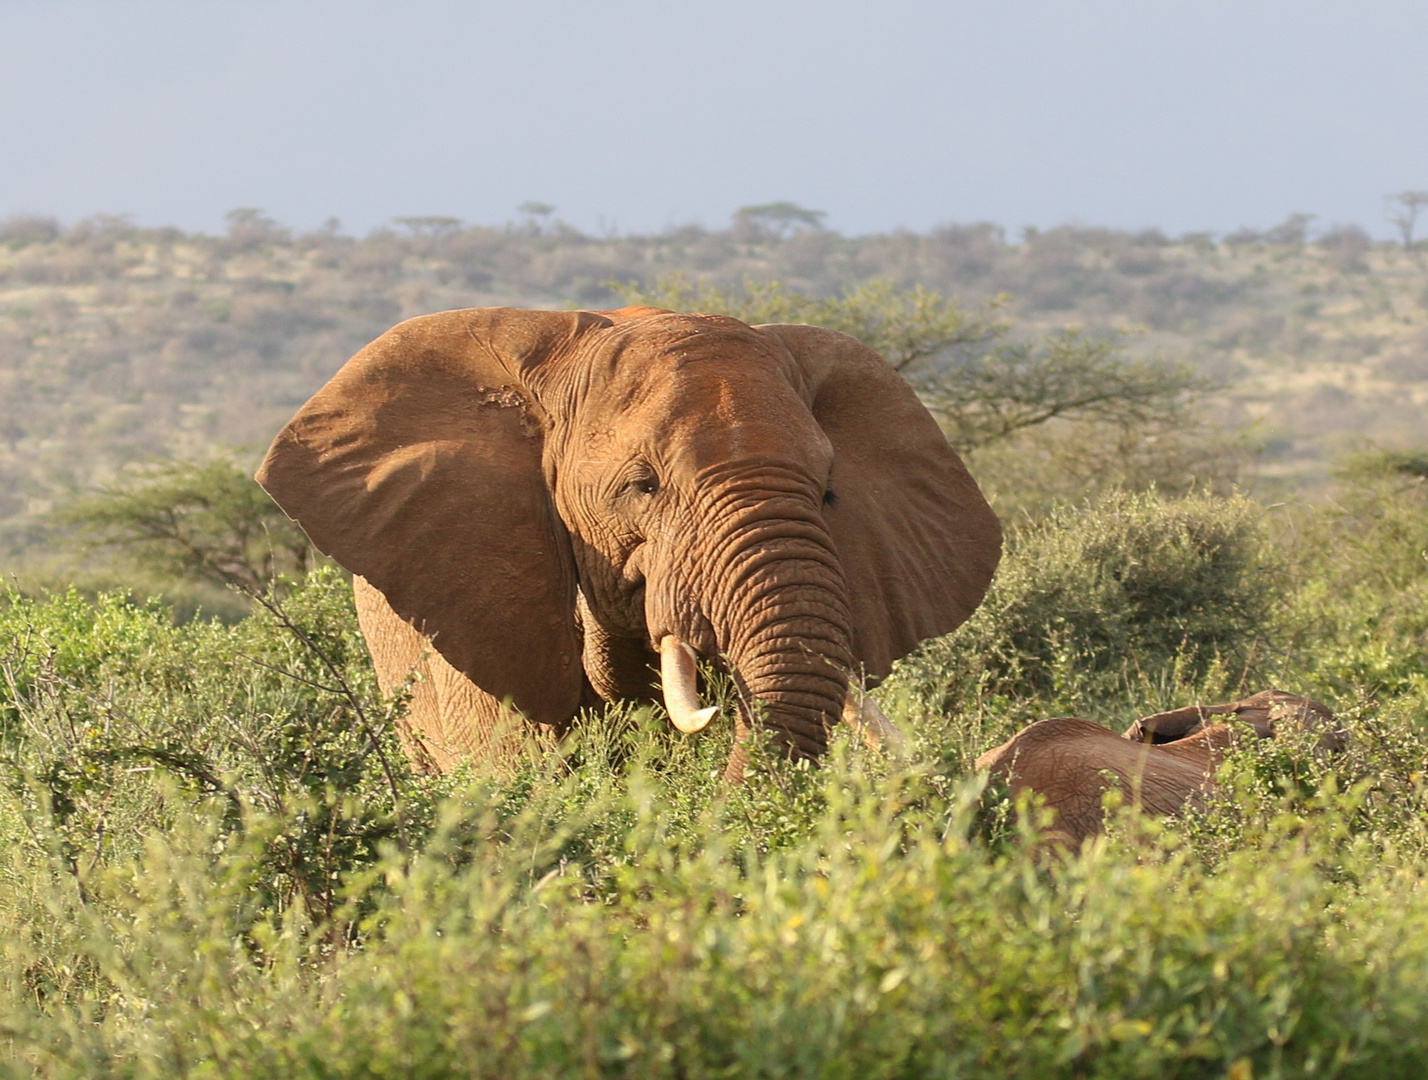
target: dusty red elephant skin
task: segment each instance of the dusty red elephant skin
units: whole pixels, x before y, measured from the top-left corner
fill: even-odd
[[[787,755],[817,759],[851,701],[867,709],[857,683],[871,684],[923,639],[955,629],[980,602],[1000,555],[1001,529],[978,487],[912,390],[878,355],[852,337],[811,326],[749,326],[731,318],[636,308],[608,312],[492,308],[436,313],[399,324],[354,356],[278,434],[257,476],[261,484],[323,551],[356,575],[358,614],[383,690],[397,690],[416,676],[407,745],[419,761],[441,770],[468,756],[501,756],[511,718],[561,732],[582,707],[610,700],[663,698],[682,731],[708,721],[698,702],[689,651],[730,671],[741,700],[728,776],[741,776],[749,726],[758,723]]]
[[[1331,711],[1321,704],[1281,690],[1268,690],[1233,703],[1188,707],[1137,719],[1123,736],[1084,719],[1061,717],[1036,722],[978,758],[974,768],[987,771],[991,782],[1005,783],[1014,795],[1028,789],[1039,794],[1055,815],[1045,839],[1049,844],[1075,849],[1103,829],[1102,795],[1114,784],[1125,794],[1126,800],[1148,814],[1173,815],[1188,806],[1198,806],[1215,785],[1214,776],[1227,750],[1240,738],[1272,738],[1280,724],[1300,725],[1319,732],[1321,747],[1341,749],[1344,736]],[[1243,720],[1243,726],[1223,721]]]

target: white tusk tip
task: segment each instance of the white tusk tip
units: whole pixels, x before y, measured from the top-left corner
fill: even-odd
[[[718,712],[718,708],[713,706],[700,709],[677,720],[671,717],[672,721],[678,730],[686,734],[692,734],[703,730]]]

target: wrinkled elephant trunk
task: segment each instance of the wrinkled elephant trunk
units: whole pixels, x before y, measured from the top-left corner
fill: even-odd
[[[730,657],[736,681],[740,687],[742,714],[738,724],[738,739],[727,773],[732,777],[742,776],[745,754],[744,742],[751,728],[767,729],[774,745],[793,757],[820,758],[827,748],[829,727],[840,718],[848,688],[847,666],[833,663],[807,642],[807,623],[781,628],[779,651],[757,646],[734,647]]]
[[[809,501],[763,498],[758,505],[758,520],[746,523],[709,579],[714,587],[705,607],[741,695],[741,715],[737,722],[738,738],[725,775],[741,778],[746,758],[745,743],[753,726],[768,731],[775,745],[792,757],[819,758],[827,748],[829,727],[838,721],[844,708],[853,661],[847,596],[842,571],[824,525]]]

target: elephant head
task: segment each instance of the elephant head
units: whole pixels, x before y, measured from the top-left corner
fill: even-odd
[[[562,728],[584,703],[653,693],[652,668],[659,656],[671,716],[688,729],[707,719],[694,696],[692,659],[702,656],[728,667],[744,703],[731,772],[742,770],[742,735],[758,723],[792,756],[818,757],[854,683],[875,681],[922,639],[951,631],[979,604],[1000,555],[1000,526],[971,477],[910,389],[874,352],[847,335],[808,326],[749,326],[730,318],[633,308],[612,312],[546,312],[498,308],[444,312],[402,322],[354,356],[277,435],[257,479],[321,550],[370,584],[403,624],[425,635],[448,666],[491,699],[508,701],[529,720]]]
[[[1311,731],[1318,735],[1320,747],[1328,751],[1342,751],[1347,743],[1347,732],[1329,708],[1321,703],[1279,689],[1269,689],[1232,703],[1213,705],[1195,705],[1139,718],[1123,733],[1123,737],[1134,741],[1159,744],[1173,742],[1194,735],[1214,723],[1210,718],[1231,719],[1250,725],[1259,738],[1272,738],[1281,723]]]

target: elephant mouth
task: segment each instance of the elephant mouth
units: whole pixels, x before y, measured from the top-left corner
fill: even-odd
[[[640,607],[645,616],[647,640],[658,656],[662,699],[673,726],[682,733],[691,734],[702,731],[719,712],[717,706],[704,706],[698,694],[698,664],[701,656],[720,656],[716,636],[707,618],[697,605],[682,613],[686,618],[673,620],[685,622],[693,632],[684,634],[671,625],[667,616],[654,624],[646,605],[647,591],[645,581],[641,580],[636,591]]]
[[[659,647],[662,694],[666,710],[674,727],[682,733],[693,734],[703,730],[718,713],[717,706],[703,706],[697,691],[697,654],[691,645],[672,634],[661,635]],[[850,682],[841,717],[870,749],[901,754],[906,746],[903,735],[855,680]]]
[[[830,728],[842,721],[867,743],[891,749],[901,745],[902,737],[864,692],[862,679],[852,669],[832,557],[820,549],[801,559],[789,558],[762,532],[720,573],[710,573],[715,587],[723,583],[725,590],[691,588],[688,575],[661,574],[651,581],[641,574],[637,587],[643,594],[647,646],[658,656],[660,691],[671,725],[686,735],[705,730],[721,711],[699,699],[698,663],[707,658],[731,676],[736,694],[734,772],[742,775],[743,745],[755,731],[766,730],[784,753],[815,758],[825,749]],[[806,566],[817,572],[812,583],[800,584],[799,573]]]

